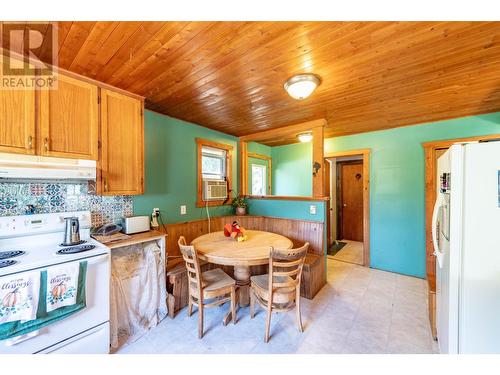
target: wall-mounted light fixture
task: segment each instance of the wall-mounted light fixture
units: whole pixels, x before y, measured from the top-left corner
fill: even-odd
[[[314,162],[313,165],[313,176],[317,176],[316,175],[321,167],[321,164],[317,162]]]

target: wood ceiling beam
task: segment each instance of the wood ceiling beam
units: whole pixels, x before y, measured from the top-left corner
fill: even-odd
[[[268,130],[247,135],[240,137],[240,141],[245,142],[265,142],[275,140],[281,138],[287,137],[294,136],[303,132],[309,131],[313,131],[314,128],[323,127],[327,125],[327,119],[318,119],[310,121],[293,125]]]

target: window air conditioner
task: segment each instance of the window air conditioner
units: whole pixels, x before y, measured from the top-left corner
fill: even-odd
[[[219,200],[225,200],[228,194],[227,189],[227,182],[224,180],[203,180],[203,197],[204,201]]]

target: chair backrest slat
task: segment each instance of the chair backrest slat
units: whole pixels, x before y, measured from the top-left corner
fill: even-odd
[[[178,243],[181,253],[186,264],[189,288],[189,291],[191,295],[197,298],[201,298],[201,290],[202,286],[201,279],[201,270],[197,254],[195,247],[187,244],[184,236],[180,236]]]
[[[278,288],[293,288],[300,287],[301,276],[304,262],[309,247],[309,243],[305,243],[302,247],[293,249],[276,249],[271,247],[270,251],[269,268],[269,290],[271,294]]]
[[[290,276],[290,277],[294,276],[298,274],[299,270],[297,267],[296,269],[289,271],[273,271],[273,276],[275,277],[280,276],[287,277],[285,276]]]

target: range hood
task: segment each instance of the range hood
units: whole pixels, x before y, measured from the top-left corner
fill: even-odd
[[[79,181],[96,180],[96,161],[91,160],[71,159],[37,156],[0,153],[0,180],[62,180]]]

